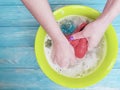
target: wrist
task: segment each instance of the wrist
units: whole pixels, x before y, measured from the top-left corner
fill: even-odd
[[[53,41],[53,43],[57,43],[58,44],[67,42],[67,40],[63,33],[59,33],[58,35],[56,34],[55,36],[51,37]]]
[[[97,20],[101,21],[103,24],[107,26],[112,23],[112,22],[116,16],[120,14],[120,12],[119,8],[116,7],[116,9],[113,9],[113,8],[107,11],[102,13],[98,18]]]
[[[66,44],[68,43],[68,40],[65,38],[58,38],[60,39],[55,39],[54,38],[53,43],[57,45]]]
[[[102,33],[104,33],[106,30],[108,26],[107,24],[104,24],[104,20],[102,19],[99,19],[95,20],[93,23],[92,21],[93,28],[95,28],[94,30],[96,30],[96,28],[98,29],[97,32]]]
[[[103,27],[107,27],[110,23],[106,18],[102,17],[100,18],[99,18],[95,21],[98,26],[102,28]]]

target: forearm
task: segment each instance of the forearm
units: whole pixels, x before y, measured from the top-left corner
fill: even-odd
[[[107,27],[113,20],[120,12],[120,0],[108,0],[107,4],[105,4],[109,6],[105,6],[105,8],[103,12],[97,20],[98,20],[102,21],[100,22],[103,23],[103,26]]]
[[[62,39],[65,38],[60,29],[58,25],[55,20],[49,5],[47,0],[22,0],[22,1],[32,14],[36,19],[42,26],[50,36],[53,40],[57,41]]]
[[[103,13],[107,11],[111,5],[112,0],[107,0],[107,1],[104,8]]]

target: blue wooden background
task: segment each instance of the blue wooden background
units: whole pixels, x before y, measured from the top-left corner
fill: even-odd
[[[54,83],[45,76],[40,69],[36,61],[35,55],[34,52],[34,41],[37,30],[39,26],[39,25],[29,12],[19,0],[0,0],[0,90],[28,90],[26,89],[33,90],[70,90],[67,88],[65,88]],[[120,90],[120,43],[119,45],[119,51],[117,60],[115,65],[109,75],[103,79],[103,80],[96,84],[90,87],[82,89],[79,90]],[[106,0],[49,0],[49,2],[53,11],[56,9],[66,5],[77,4],[89,6],[98,10],[101,11],[103,10]],[[120,16],[118,16],[113,22],[113,26],[115,27],[119,42],[120,42]],[[72,90],[77,90],[75,89],[69,89]]]

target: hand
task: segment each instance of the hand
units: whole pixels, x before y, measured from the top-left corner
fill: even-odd
[[[52,54],[52,58],[54,63],[59,65],[59,66],[63,68],[67,68],[69,65],[73,65],[74,64],[76,59],[75,60],[75,56],[74,49],[73,48],[67,40],[65,37],[65,40],[59,41],[53,41],[53,47]]]
[[[74,40],[75,39],[86,38],[88,41],[88,50],[91,50],[97,46],[103,36],[106,29],[106,25],[103,24],[102,21],[96,20],[96,21],[89,23],[82,31],[72,35],[72,39]]]

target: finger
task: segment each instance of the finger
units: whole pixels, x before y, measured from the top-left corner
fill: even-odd
[[[54,49],[52,49],[51,56],[52,61],[55,65],[56,64],[55,53],[54,54]]]
[[[55,65],[56,63],[57,65],[55,55],[52,55],[52,61]]]
[[[97,46],[98,42],[97,40],[91,38],[91,39],[88,40],[88,51],[91,51],[92,50]]]
[[[69,62],[70,60],[65,59],[63,60],[57,60],[57,64],[62,68],[68,68],[69,64]]]
[[[56,64],[57,64],[55,57],[54,56],[53,63]]]
[[[74,65],[76,61],[76,58],[74,57],[70,59],[70,65]]]
[[[79,38],[84,38],[83,34],[81,33],[83,32],[80,32],[76,33],[70,36],[70,40],[81,39]]]

